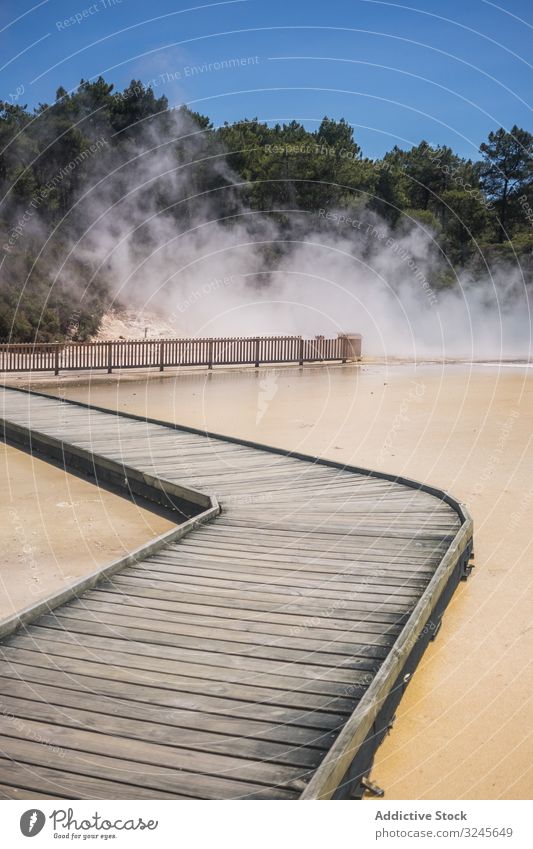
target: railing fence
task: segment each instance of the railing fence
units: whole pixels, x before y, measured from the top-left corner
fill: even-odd
[[[0,372],[37,371],[50,371],[57,375],[60,371],[105,370],[110,374],[114,369],[141,368],[158,368],[186,366],[247,365],[258,367],[262,364],[297,363],[301,364],[320,361],[343,361],[360,358],[361,352],[361,337],[353,334],[327,338],[320,336],[310,339],[297,336],[167,339],[120,340],[79,343],[0,344]]]

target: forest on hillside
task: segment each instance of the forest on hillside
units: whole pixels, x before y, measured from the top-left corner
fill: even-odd
[[[0,102],[0,341],[20,342],[91,338],[110,302],[128,304],[127,285],[117,295],[108,254],[122,239],[112,228],[126,196],[134,198],[134,248],[142,265],[144,254],[159,251],[147,221],[164,214],[167,232],[191,232],[202,226],[208,208],[229,235],[237,220],[246,216],[251,237],[261,241],[264,263],[271,267],[285,248],[279,239],[269,244],[261,228],[267,219],[286,235],[305,232],[305,214],[313,214],[326,228],[339,221],[382,220],[390,232],[405,230],[406,222],[428,234],[447,262],[433,269],[432,288],[453,287],[458,267],[478,276],[501,263],[515,264],[529,285],[533,271],[533,135],[518,127],[495,130],[480,144],[477,161],[462,158],[445,146],[432,147],[424,141],[408,150],[395,147],[378,161],[365,157],[347,121],[325,118],[314,132],[295,121],[274,127],[252,118],[214,128],[208,117],[186,109],[170,110],[166,99],[136,80],[119,93],[101,77],[94,82],[83,81],[71,95],[60,87],[55,102],[30,110],[18,103]],[[138,166],[157,154],[159,166],[141,171]],[[107,215],[108,243],[103,239],[97,225]]]

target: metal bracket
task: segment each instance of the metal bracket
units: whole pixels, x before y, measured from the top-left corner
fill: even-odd
[[[465,560],[461,577],[461,580],[465,580],[469,577],[471,573],[473,568],[475,568],[474,558],[474,554],[473,552],[469,555],[468,560]]]
[[[373,782],[365,775],[361,780],[362,787],[372,795],[380,798],[384,797],[385,793],[384,789],[383,789]]]

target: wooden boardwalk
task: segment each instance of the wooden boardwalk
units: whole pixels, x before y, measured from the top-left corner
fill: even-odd
[[[472,524],[466,512],[448,496],[417,485],[206,434],[29,393],[0,389],[0,416],[8,423],[138,470],[143,475],[184,486],[219,499],[221,514],[183,537],[22,626],[0,642],[0,797],[266,799],[329,798],[357,795],[404,688],[458,580],[466,573],[472,545]]]

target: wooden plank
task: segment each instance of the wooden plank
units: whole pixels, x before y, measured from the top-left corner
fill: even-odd
[[[142,762],[132,758],[108,755],[110,749],[130,755],[134,755],[137,744],[121,745],[122,741],[107,735],[100,735],[33,722],[25,721],[28,731],[45,740],[50,736],[54,746],[20,738],[13,735],[14,728],[0,714],[0,730],[2,734],[2,756],[20,764],[56,769],[60,760],[56,748],[63,750],[62,767],[62,783],[68,787],[69,774],[91,777],[122,785],[131,785],[129,798],[165,798],[189,796],[196,798],[216,799],[233,798],[294,798],[297,794],[286,789],[282,790],[274,787],[267,789],[259,784],[206,774],[199,775],[155,764]],[[168,757],[172,749],[164,747]],[[80,742],[88,749],[78,749]],[[5,779],[0,771],[0,782]],[[297,777],[293,783],[297,786]],[[105,789],[110,790],[108,783]],[[116,798],[112,795],[106,798]]]
[[[277,554],[269,558],[265,555],[251,555],[247,551],[209,550],[193,544],[188,549],[169,549],[165,555],[150,558],[145,562],[160,574],[196,574],[200,577],[224,577],[230,579],[241,579],[261,584],[268,582],[303,587],[330,587],[348,592],[362,584],[368,587],[395,586],[424,589],[433,572],[427,569],[423,571],[399,567],[381,566],[374,564],[365,564],[346,559],[340,562],[327,558],[308,558],[296,555],[292,557]]]
[[[260,528],[251,529],[225,526],[223,513],[217,518],[216,530],[209,527],[204,528],[201,534],[195,534],[194,543],[211,540],[223,551],[229,542],[242,546],[251,543],[261,547],[266,546],[275,550],[296,547],[300,552],[307,549],[306,543],[313,544],[318,557],[320,552],[327,551],[337,552],[355,556],[359,551],[369,556],[376,552],[383,552],[391,562],[396,558],[403,557],[411,558],[432,557],[434,562],[438,562],[447,547],[440,543],[424,543],[423,541],[369,540],[350,532],[338,535],[324,534],[318,530],[301,533],[293,529],[277,531]]]
[[[181,549],[195,556],[196,553],[206,555],[216,554],[217,558],[223,560],[231,559],[235,566],[244,554],[247,561],[260,565],[264,568],[273,568],[283,571],[302,568],[311,573],[316,572],[336,574],[351,570],[357,570],[359,574],[364,574],[367,569],[372,576],[387,573],[422,576],[434,574],[433,564],[439,560],[437,555],[394,555],[389,552],[380,566],[377,556],[372,559],[372,548],[361,550],[354,546],[351,550],[348,546],[342,548],[334,542],[317,548],[313,554],[302,553],[302,547],[293,542],[272,544],[257,542],[253,542],[224,539],[220,540],[202,533],[197,533],[181,541]],[[171,562],[172,553],[175,549],[173,545],[161,553],[161,562]]]
[[[235,642],[235,647],[223,650],[258,657],[263,656],[262,649],[273,649],[264,653],[273,659],[279,651],[283,659],[292,658],[291,651],[301,650],[302,654],[295,657],[311,657],[316,664],[326,652],[351,657],[357,656],[383,658],[396,637],[384,626],[382,634],[363,632],[357,635],[345,633],[342,641],[338,632],[328,639],[313,639],[311,634],[301,637],[293,633],[290,640],[286,640],[287,634],[272,634],[267,631],[229,628],[224,625],[216,626],[212,621],[204,619],[203,624],[185,623],[166,615],[145,612],[142,616],[138,610],[124,605],[106,605],[98,603],[90,606],[82,603],[80,607],[71,605],[60,614],[77,621],[93,621],[99,624],[120,628],[138,628],[177,636],[179,645],[196,647],[200,640],[202,646],[209,650],[223,643]],[[282,647],[287,643],[291,644],[289,650]],[[328,658],[328,662],[334,662],[334,658]],[[336,662],[343,663],[341,656]],[[68,626],[75,630],[76,624]]]
[[[165,599],[155,600],[146,597],[142,599],[127,595],[103,593],[99,595],[86,596],[81,600],[72,604],[97,613],[101,602],[109,612],[123,610],[125,614],[134,614],[142,618],[160,617],[160,621],[180,622],[184,624],[201,625],[208,621],[210,626],[239,631],[263,633],[282,636],[289,638],[308,632],[309,636],[320,641],[337,640],[343,637],[353,639],[359,634],[398,634],[405,620],[405,616],[393,623],[376,623],[368,621],[363,615],[358,619],[344,620],[335,627],[329,624],[331,620],[324,616],[324,622],[319,624],[314,621],[298,629],[298,620],[293,617],[281,616],[250,615],[249,611],[227,611],[212,607],[198,609],[188,605],[178,605]]]
[[[346,598],[347,592],[332,589],[317,585],[307,588],[301,588],[295,583],[291,586],[278,584],[273,582],[269,585],[242,580],[232,580],[228,578],[204,578],[199,575],[187,575],[185,571],[166,573],[147,568],[150,564],[146,563],[139,568],[129,567],[120,573],[131,579],[148,579],[155,584],[158,582],[174,589],[181,587],[199,592],[203,590],[223,593],[244,592],[251,595],[257,595],[261,599],[271,595],[286,596],[287,603],[293,598],[306,599],[336,600],[341,601]],[[359,599],[379,603],[391,603],[415,601],[419,596],[418,591],[407,588],[394,588],[394,590],[361,584],[355,589],[349,590],[350,598]]]
[[[109,715],[141,720],[168,728],[173,735],[179,734],[182,741],[190,741],[192,748],[207,741],[214,746],[222,745],[229,739],[237,741],[241,745],[247,746],[248,742],[256,740],[269,742],[292,761],[293,754],[310,750],[325,751],[335,740],[335,731],[325,731],[289,724],[280,724],[244,719],[237,715],[227,717],[194,711],[174,710],[152,704],[145,704],[138,700],[131,700],[108,695],[104,698],[93,692],[90,702],[91,712],[105,717]],[[71,708],[88,709],[87,695],[83,691],[37,682],[5,678],[1,680],[4,693],[38,703],[45,702],[51,709],[70,715]]]
[[[106,675],[99,665],[106,664],[124,668],[130,674],[127,680],[144,685],[146,680],[155,678],[156,685],[182,692],[201,693],[211,696],[309,710],[336,710],[347,713],[352,707],[352,699],[346,696],[349,689],[345,684],[328,681],[317,683],[313,686],[290,674],[279,676],[278,686],[270,679],[241,675],[230,676],[225,667],[209,669],[209,663],[201,664],[182,660],[180,651],[173,657],[152,653],[148,662],[140,652],[125,651],[123,642],[117,637],[113,643],[102,639],[100,643],[92,643],[98,650],[87,651],[87,639],[79,643],[61,641],[58,634],[44,635],[38,647],[29,645],[27,640],[10,646],[2,657],[13,662],[42,666],[50,666],[67,671],[78,670],[82,675]],[[380,664],[374,661],[362,674],[354,674],[350,683],[367,684],[369,671],[377,671]],[[159,684],[159,674],[165,675],[164,684]],[[135,676],[135,672],[142,673],[141,677]],[[142,649],[142,644],[137,643],[138,648]]]
[[[297,629],[308,627],[311,620],[316,626],[336,630],[346,630],[357,629],[358,623],[362,622],[371,632],[380,631],[383,623],[391,625],[404,625],[411,607],[405,606],[397,612],[379,609],[368,603],[355,604],[347,610],[343,604],[334,608],[321,606],[302,607],[297,610],[286,607],[282,609],[276,604],[254,602],[253,606],[247,602],[240,603],[236,600],[190,594],[163,592],[151,586],[125,585],[122,592],[118,585],[105,584],[101,588],[102,593],[119,602],[128,597],[131,603],[164,610],[170,609],[194,616],[203,615],[221,617],[243,621],[276,623]]]
[[[6,784],[0,784],[0,799],[8,800],[45,799],[53,800],[66,798],[61,796],[43,793],[40,787],[38,791],[30,790],[25,788],[10,786]],[[0,758],[0,770],[2,762]]]
[[[28,763],[0,756],[0,780],[7,789],[8,798],[53,799],[57,798],[96,799],[182,799],[189,798],[175,793],[168,793],[161,790],[149,790],[134,785],[121,783],[112,779],[108,780],[70,771],[56,758],[55,768],[36,764],[32,760]]]
[[[357,646],[357,653],[342,655],[332,652],[288,648],[272,643],[244,643],[231,640],[206,639],[200,642],[197,638],[180,634],[180,627],[167,623],[158,630],[153,622],[146,620],[140,621],[126,617],[116,618],[103,614],[92,619],[81,611],[70,611],[66,608],[56,616],[45,616],[39,621],[42,625],[52,628],[68,630],[72,633],[88,633],[104,637],[113,637],[179,648],[183,655],[190,658],[217,655],[239,662],[247,661],[265,665],[272,671],[290,667],[292,676],[303,677],[321,667],[334,669],[338,676],[346,668],[352,668],[356,658],[382,658],[386,653],[379,647],[370,641],[378,639],[377,635],[370,635],[365,643]],[[129,624],[121,624],[127,619]],[[389,645],[395,641],[391,637]],[[346,680],[342,677],[333,680]]]
[[[332,611],[337,616],[351,612],[379,612],[379,617],[388,613],[395,622],[396,617],[412,609],[412,602],[396,598],[393,602],[384,595],[379,599],[370,600],[364,594],[344,596],[334,604],[335,599],[327,599],[320,595],[269,593],[249,593],[217,587],[215,592],[208,587],[188,584],[180,588],[178,582],[158,581],[144,575],[121,574],[110,582],[111,586],[118,590],[129,591],[129,587],[136,589],[147,589],[157,591],[159,596],[170,597],[171,593],[180,598],[193,602],[215,604],[243,607],[250,610],[274,610],[280,612],[305,616],[323,616]]]
[[[76,659],[58,655],[47,657],[38,652],[13,649],[7,654],[1,651],[0,674],[8,677],[17,669],[9,670],[9,664],[16,664],[22,673],[30,674],[29,666],[67,674],[77,680],[82,676],[89,689],[98,682],[112,682],[120,685],[116,693],[122,697],[125,692],[133,698],[138,691],[144,694],[143,688],[149,688],[149,698],[168,699],[166,703],[183,710],[200,710],[207,713],[217,713],[230,716],[236,712],[245,718],[258,719],[268,722],[293,722],[304,726],[328,730],[337,727],[339,717],[350,712],[344,706],[346,702],[334,696],[308,698],[312,706],[299,708],[290,706],[290,695],[286,698],[280,694],[274,702],[232,698],[232,687],[218,687],[219,696],[204,692],[209,686],[194,686],[194,681],[186,686],[180,682],[179,676],[167,673],[164,680],[147,670]],[[353,676],[348,682],[352,688],[359,685],[358,696],[367,685],[369,676]],[[65,675],[54,676],[61,686],[65,686]],[[299,694],[294,700],[296,704],[305,698]],[[155,693],[156,689],[170,693]],[[346,692],[352,692],[347,686]]]
[[[4,695],[2,697],[6,710],[18,717],[73,728],[77,728],[120,737],[170,746],[178,753],[183,749],[230,757],[243,758],[244,762],[262,762],[295,768],[314,769],[319,765],[323,753],[317,749],[289,746],[262,739],[251,739],[241,736],[219,735],[199,730],[193,731],[157,723],[152,716],[147,722],[135,717],[118,716],[108,710],[104,713],[70,707],[66,710],[50,704],[43,700],[38,701]]]
[[[246,699],[302,708],[321,707],[316,701],[304,699],[301,695],[307,693],[328,696],[324,703],[329,706],[331,696],[347,696],[347,683],[326,680],[321,676],[304,678],[293,676],[289,670],[273,673],[224,664],[216,655],[204,657],[202,663],[195,654],[191,657],[175,647],[155,645],[82,633],[73,633],[64,629],[33,627],[30,636],[19,635],[11,647],[35,652],[27,661],[33,664],[46,662],[34,655],[48,652],[51,657],[56,655],[100,662],[100,656],[116,664],[181,676],[187,679],[191,691],[201,685],[197,682],[190,682],[190,678],[198,678],[203,682],[204,692],[220,695],[236,696],[239,691],[238,687],[247,688]],[[355,659],[354,668],[368,673],[377,669],[379,665],[374,659]],[[133,659],[128,659],[128,654],[134,654]]]

